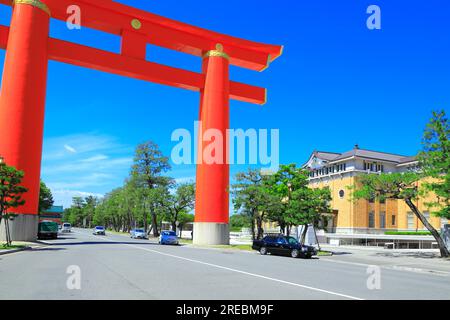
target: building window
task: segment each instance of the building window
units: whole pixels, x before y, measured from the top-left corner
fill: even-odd
[[[391,220],[391,225],[394,226],[396,225],[396,216],[394,215],[392,215]]]
[[[344,190],[340,190],[339,192],[339,196],[342,200],[344,198],[345,194]]]
[[[380,220],[380,227],[381,229],[385,229],[386,227],[386,216],[385,212],[380,212],[379,216]]]
[[[369,226],[367,227],[371,228],[375,228],[375,213],[373,212],[369,212]]]
[[[410,229],[416,229],[414,215],[412,212],[408,212],[407,215],[407,228]]]

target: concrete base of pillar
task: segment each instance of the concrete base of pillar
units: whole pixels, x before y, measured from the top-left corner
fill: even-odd
[[[9,227],[12,241],[36,241],[37,237],[39,219],[38,215],[20,214],[11,221],[9,221]],[[5,230],[4,219],[2,219],[0,226],[0,241],[5,241]]]
[[[229,245],[229,225],[226,223],[197,222],[195,221],[193,231],[193,244],[200,245]]]

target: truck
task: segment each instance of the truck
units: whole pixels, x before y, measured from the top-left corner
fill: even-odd
[[[38,239],[49,239],[47,238],[53,239],[57,239],[58,235],[58,223],[57,223],[53,221],[44,220],[44,221],[39,222],[38,229]]]

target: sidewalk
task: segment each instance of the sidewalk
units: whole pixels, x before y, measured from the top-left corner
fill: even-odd
[[[13,248],[5,249],[3,247],[4,242],[0,244],[0,255],[3,255],[32,249],[33,246],[37,246],[38,245],[37,243],[27,242],[14,241],[12,244],[13,246]]]
[[[332,251],[334,256],[325,259],[327,260],[342,263],[369,265],[375,265],[386,268],[407,271],[433,273],[439,275],[450,276],[450,259],[444,259],[440,258],[440,254],[438,249],[385,249],[381,247],[366,247],[344,246],[333,246],[325,244],[321,246],[323,250]]]

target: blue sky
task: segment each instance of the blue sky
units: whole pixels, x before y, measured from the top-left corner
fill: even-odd
[[[120,2],[171,18],[227,34],[262,42],[284,45],[284,54],[263,73],[235,68],[230,69],[232,80],[268,87],[268,102],[264,107],[231,101],[231,128],[280,129],[280,162],[302,164],[314,149],[341,152],[351,149],[356,142],[363,148],[412,155],[419,151],[422,132],[433,108],[450,110],[450,32],[449,15],[450,3],[446,0],[412,1],[330,1],[280,1],[276,3],[265,1],[188,1],[170,0],[140,1],[124,0]],[[52,188],[57,204],[69,205],[72,195],[101,194],[121,185],[129,170],[135,145],[150,139],[158,143],[165,154],[169,155],[174,144],[170,139],[173,130],[179,128],[192,129],[198,115],[199,97],[197,93],[126,78],[50,61],[49,65],[42,173],[42,178]],[[120,41],[118,37],[87,29],[69,31],[61,21],[51,21],[51,36],[115,52],[119,51]],[[199,58],[150,46],[146,57],[150,60],[199,72],[201,63]],[[366,9],[371,3],[381,7],[381,30],[368,30],[366,26]],[[188,181],[195,176],[195,166],[174,166],[171,175],[181,181]],[[11,9],[0,5],[0,24],[9,25]],[[0,51],[0,67],[3,71],[4,52]],[[232,174],[244,167],[232,166]]]

